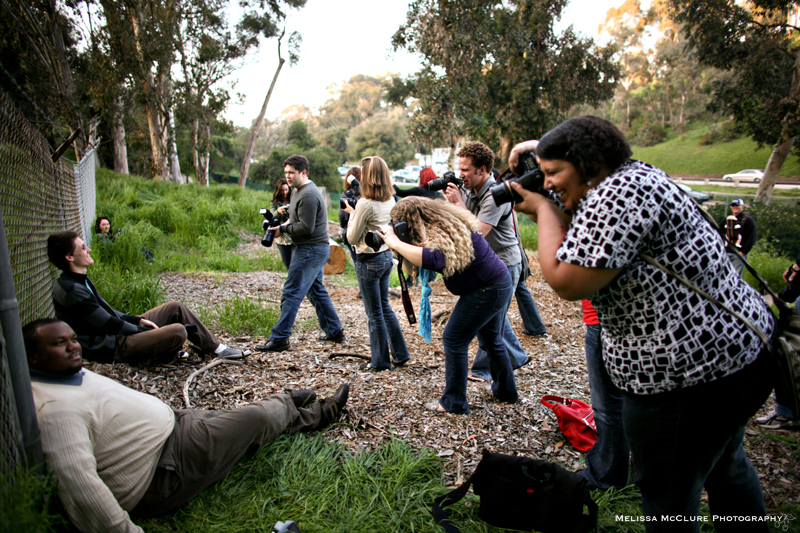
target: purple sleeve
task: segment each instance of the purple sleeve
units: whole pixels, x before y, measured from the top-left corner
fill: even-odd
[[[423,246],[422,259],[422,267],[426,269],[435,271],[441,273],[445,265],[445,258],[442,252],[438,250],[434,250],[424,247]]]

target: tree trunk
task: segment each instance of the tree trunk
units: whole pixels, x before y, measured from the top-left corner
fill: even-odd
[[[774,186],[778,179],[781,168],[789,153],[795,141],[795,137],[788,137],[788,126],[784,125],[782,129],[782,140],[780,144],[776,145],[770,157],[753,202],[762,202],[768,205],[773,192]]]
[[[170,146],[169,154],[171,177],[173,181],[182,184],[187,183],[181,172],[175,136],[176,127],[175,129],[174,111],[170,107],[167,111],[170,128],[168,138],[169,138]]]
[[[125,131],[123,121],[122,108],[120,106],[114,116],[114,124],[112,124],[111,133],[113,144],[114,171],[123,174],[129,174],[127,154],[127,149],[125,139]]]
[[[285,60],[280,55],[280,47],[279,50],[279,63],[258,117],[251,128],[250,136],[247,148],[244,157],[241,168],[240,176],[238,182],[239,187],[244,188],[246,183],[247,177],[249,170],[250,163],[258,133],[261,127],[267,107],[277,79]]]
[[[781,138],[779,143],[772,152],[754,200],[756,202],[763,202],[767,205],[771,198],[774,186],[779,176],[779,172],[795,141],[795,137],[790,137],[789,128],[785,122],[781,130]],[[794,102],[800,101],[800,49],[795,58],[793,73],[792,85],[790,91],[789,99]]]

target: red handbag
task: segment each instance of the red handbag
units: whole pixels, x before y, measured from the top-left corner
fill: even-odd
[[[547,395],[540,400],[543,405],[553,410],[557,418],[560,429],[574,447],[583,452],[588,452],[593,446],[597,439],[597,432],[592,407],[581,401],[557,396]]]

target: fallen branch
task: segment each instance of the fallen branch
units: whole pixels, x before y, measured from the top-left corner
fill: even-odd
[[[354,357],[367,360],[371,360],[371,356],[360,354],[352,353],[336,352],[329,355],[329,360],[338,357]]]
[[[401,297],[401,292],[391,288],[388,291],[390,295],[397,297]]]
[[[183,397],[187,409],[191,409],[192,407],[188,394],[190,386],[195,377],[200,374],[222,363],[241,365],[246,364],[242,361],[239,361],[227,359],[216,359],[216,360],[206,365],[192,373],[187,379],[183,388]]]

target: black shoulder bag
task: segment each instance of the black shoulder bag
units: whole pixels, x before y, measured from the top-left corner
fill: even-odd
[[[434,519],[448,533],[462,533],[450,520],[443,508],[462,499],[472,484],[474,493],[480,497],[479,517],[493,526],[524,531],[534,530],[544,533],[586,533],[595,528],[598,520],[598,507],[589,495],[586,479],[555,464],[526,457],[497,454],[484,449],[481,460],[472,476],[458,488],[436,499],[432,511]],[[583,512],[584,505],[588,506],[589,514]]]

